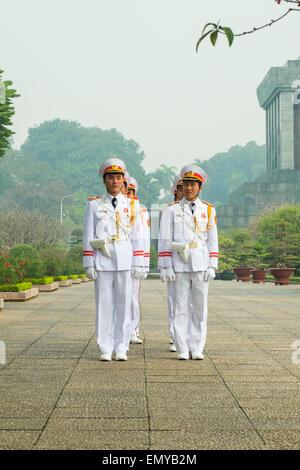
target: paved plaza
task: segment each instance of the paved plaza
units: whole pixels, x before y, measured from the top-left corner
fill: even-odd
[[[102,363],[98,359],[99,353],[94,334],[94,298],[92,282],[61,289],[53,293],[45,293],[30,301],[5,303],[5,308],[0,313],[0,340],[6,343],[6,364],[0,365],[0,449],[142,449],[146,450],[233,449],[300,449],[300,364],[293,363],[292,357],[300,359],[292,348],[293,341],[300,340],[300,284],[283,287],[272,284],[258,285],[233,281],[214,281],[210,283],[208,335],[204,361],[178,361],[176,353],[169,352],[166,294],[166,285],[157,280],[145,280],[142,285],[141,296],[143,345],[131,345],[127,362]]]

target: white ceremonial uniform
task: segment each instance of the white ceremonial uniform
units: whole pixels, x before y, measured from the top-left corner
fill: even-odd
[[[95,283],[96,317],[96,339],[102,353],[127,353],[129,346],[131,321],[130,312],[132,297],[132,283],[131,268],[137,266],[144,267],[144,249],[143,234],[138,201],[121,194],[116,195],[117,202],[115,209],[112,204],[113,195],[106,194],[90,199],[86,206],[84,222],[83,251],[83,263],[85,268],[94,267],[97,272],[97,279]],[[92,245],[92,240],[104,240],[108,242],[109,257]]]
[[[150,260],[150,221],[149,214],[146,208],[141,208],[140,213],[143,230],[144,254],[144,268],[146,272],[149,272]],[[132,312],[132,317],[131,335],[132,337],[135,333],[138,337],[139,331],[140,309],[140,305],[139,301],[141,285],[141,280],[133,279],[133,289]]]
[[[173,267],[177,278],[174,283],[175,297],[174,328],[174,339],[178,353],[202,352],[206,340],[207,324],[207,307],[208,281],[204,281],[204,274],[209,267],[217,269],[218,263],[218,242],[215,207],[198,199],[194,201],[195,207],[193,215],[190,204],[184,197],[182,200],[167,207],[164,211],[161,219],[159,241],[159,268]],[[186,264],[177,251],[173,250],[171,246],[172,242],[189,243],[189,259]],[[192,311],[188,308],[188,300],[189,292],[191,293]]]

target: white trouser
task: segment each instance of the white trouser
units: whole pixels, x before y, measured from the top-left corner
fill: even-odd
[[[168,316],[169,332],[170,338],[174,341],[174,323],[175,301],[175,293],[176,291],[175,286],[175,282],[169,281],[167,283],[167,289],[168,311]],[[190,317],[188,318],[191,318],[193,308],[191,292],[190,291],[188,296],[189,300],[189,305]],[[189,325],[188,334],[190,331],[190,323],[189,321]]]
[[[129,348],[131,320],[130,313],[132,298],[132,282],[131,271],[128,270],[124,271],[97,271],[97,279],[95,283],[96,317],[96,336],[97,342],[100,348],[101,352],[106,353],[118,352],[126,353]]]
[[[208,286],[209,282],[203,280],[204,272],[176,272],[175,291],[174,333],[174,338],[176,347],[179,353],[186,353],[190,351],[193,353],[198,352],[202,352],[206,341],[207,325],[207,308]],[[191,296],[192,310],[189,307],[189,292]]]
[[[133,294],[132,301],[131,322],[131,335],[135,335],[134,334],[138,335],[139,331],[139,323],[140,313],[139,298],[140,294],[141,280],[135,279],[133,279]]]
[[[168,311],[168,317],[169,331],[170,337],[174,342],[174,306],[175,298],[174,300],[175,290],[175,282],[169,281],[167,283],[167,291]]]

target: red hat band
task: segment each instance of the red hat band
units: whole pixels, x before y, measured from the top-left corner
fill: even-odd
[[[113,172],[122,173],[124,176],[124,171],[120,166],[116,165],[112,165],[108,167],[107,167],[104,172],[104,174],[111,172]]]
[[[190,178],[195,179],[201,181],[202,184],[203,180],[203,177],[200,175],[192,171],[191,171],[184,173],[183,179],[186,178]]]

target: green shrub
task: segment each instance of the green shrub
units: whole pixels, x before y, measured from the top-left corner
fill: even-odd
[[[54,281],[63,281],[68,280],[68,276],[64,276],[60,275],[62,276],[54,276]]]
[[[7,285],[0,285],[0,291],[3,292],[19,292],[33,288],[31,282],[24,282],[22,283]]]
[[[56,247],[51,248],[44,248],[40,249],[39,253],[41,258],[43,262],[43,269],[42,276],[57,276],[62,273],[62,265],[66,255],[66,251]]]
[[[76,279],[80,276],[76,275],[69,275],[68,278],[71,279]]]
[[[39,278],[43,276],[44,272],[44,264],[42,259],[40,258],[35,258],[30,260],[27,259],[24,264],[24,262],[20,262],[20,270],[21,268],[24,272],[24,278],[29,279],[33,277],[35,278]],[[22,269],[22,265],[25,267]]]
[[[39,254],[37,250],[32,246],[27,244],[17,244],[10,249],[9,254],[10,259],[20,260],[24,261],[28,259],[28,260],[32,260],[36,258],[39,258]]]
[[[0,253],[0,285],[10,285],[19,283],[24,281],[25,276],[24,272],[25,266],[24,262],[19,263],[15,260],[13,261],[9,259],[9,255],[6,253]]]
[[[65,259],[69,261],[80,263],[81,263],[82,266],[82,252],[83,248],[81,243],[70,248],[69,251],[68,251]]]
[[[82,278],[82,279],[86,278],[86,274],[79,274],[78,277]]]
[[[69,276],[75,273],[81,273],[82,271],[82,260],[79,262],[74,261],[67,259],[65,259],[62,264],[61,271],[62,274],[65,275]]]
[[[154,247],[152,245],[150,248],[150,269],[157,268],[158,262],[158,258],[157,253]]]
[[[31,278],[30,281],[33,285],[47,285],[53,283],[54,280],[53,277],[44,277],[40,278]]]

